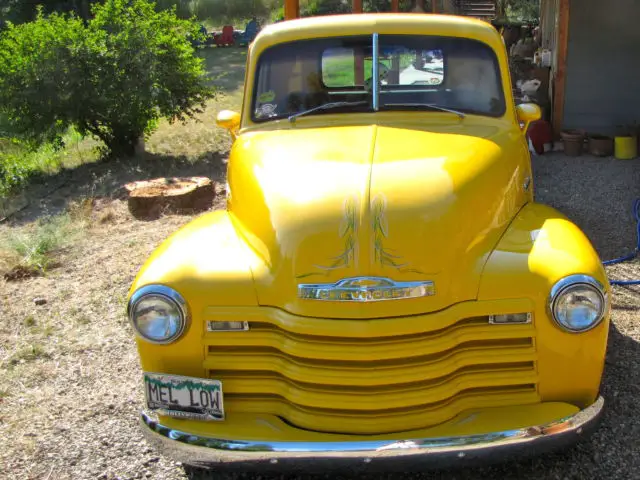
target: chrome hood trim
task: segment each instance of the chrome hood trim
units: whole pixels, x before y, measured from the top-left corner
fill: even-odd
[[[298,284],[298,297],[304,300],[312,300],[342,302],[371,302],[417,298],[435,295],[435,284],[431,281],[396,282],[388,278],[376,277],[354,277],[341,280],[335,283],[313,284]]]

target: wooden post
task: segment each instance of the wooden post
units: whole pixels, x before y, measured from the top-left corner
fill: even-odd
[[[361,48],[356,48],[354,55],[354,83],[356,86],[360,86],[364,85],[365,80],[364,63],[364,56],[363,52]]]
[[[425,0],[417,0],[416,3],[416,7],[420,8],[423,12],[426,12],[425,4]]]
[[[556,68],[554,83],[553,116],[552,120],[554,132],[558,137],[561,131],[564,115],[565,89],[566,79],[566,67],[568,48],[569,24],[569,13],[570,0],[559,0],[558,27],[556,46],[557,51]]]
[[[390,69],[388,73],[388,83],[398,85],[400,82],[400,56],[396,53],[392,53],[391,60],[391,65]]]
[[[363,11],[363,1],[361,0],[353,0],[352,7],[352,13],[362,13]]]
[[[431,0],[432,2],[432,13],[438,13],[437,2],[439,0]]]
[[[399,0],[392,0],[391,3],[391,11],[394,12],[399,12]]]
[[[286,0],[284,5],[285,9],[285,20],[290,20],[294,19],[299,18],[299,0]]]

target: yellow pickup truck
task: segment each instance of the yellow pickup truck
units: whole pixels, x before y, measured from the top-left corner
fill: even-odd
[[[272,25],[261,31],[249,48],[242,113],[221,111],[217,125],[229,130],[234,139],[228,166],[227,209],[200,216],[166,240],[148,260],[131,286],[127,313],[136,332],[147,402],[140,417],[148,439],[173,458],[189,464],[257,470],[304,468],[421,468],[501,460],[511,455],[534,454],[573,443],[596,425],[604,404],[599,392],[607,342],[611,291],[599,257],[581,230],[556,210],[534,202],[531,164],[524,131],[541,114],[535,105],[514,105],[505,48],[499,33],[486,22],[453,16],[402,14],[362,14],[301,19]]]

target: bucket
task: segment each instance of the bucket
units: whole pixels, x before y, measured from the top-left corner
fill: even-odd
[[[615,156],[617,159],[626,160],[636,158],[638,150],[637,138],[634,136],[615,136]]]
[[[611,156],[614,151],[614,142],[612,138],[604,135],[593,134],[589,136],[589,153],[595,156],[606,157]]]
[[[561,132],[561,136],[563,140],[564,146],[564,151],[567,156],[577,157],[581,155],[584,147],[584,132],[577,130],[566,130]]]

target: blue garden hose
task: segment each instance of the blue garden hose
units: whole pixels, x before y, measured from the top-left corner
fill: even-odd
[[[633,207],[633,215],[637,223],[637,244],[634,252],[619,258],[603,262],[603,265],[607,266],[621,263],[635,259],[640,253],[640,198],[635,200]],[[609,284],[614,285],[623,286],[636,285],[640,285],[640,280],[626,281],[611,280]]]

